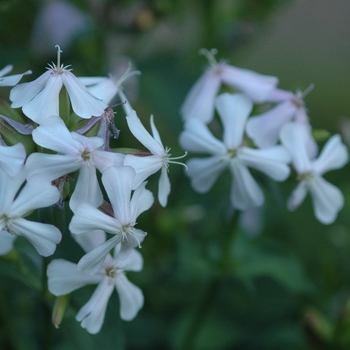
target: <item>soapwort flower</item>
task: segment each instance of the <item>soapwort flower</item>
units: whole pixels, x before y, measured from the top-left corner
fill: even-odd
[[[125,260],[120,259],[118,254],[121,243],[116,246],[113,257],[108,254],[99,270],[92,276],[85,274],[79,270],[77,264],[61,259],[54,259],[48,266],[47,273],[49,291],[56,296],[66,295],[83,286],[97,283],[97,287],[88,302],[81,308],[76,317],[77,321],[81,322],[81,326],[86,329],[89,333],[94,334],[99,332],[103,324],[106,310],[109,299],[114,289],[116,289],[118,293],[120,301],[120,315],[121,319],[128,321],[132,320],[143,306],[144,298],[141,290],[127,279],[124,271],[141,271],[143,266],[143,260],[141,254],[133,249]],[[104,232],[100,231],[94,231],[89,234],[84,235],[84,242],[78,241],[87,252],[98,245],[104,243],[106,238]]]
[[[135,172],[133,168],[128,166],[112,167],[105,170],[102,175],[102,181],[113,209],[114,216],[109,216],[88,203],[82,203],[75,209],[74,214],[69,226],[70,231],[74,234],[87,234],[94,230],[102,230],[114,236],[98,246],[94,249],[82,257],[78,264],[78,268],[84,272],[91,275],[97,272],[100,268],[109,252],[121,242],[121,247],[118,254],[120,259],[126,258],[134,247],[139,247],[144,238],[146,233],[139,229],[135,228],[137,217],[143,212],[149,209],[154,201],[152,193],[144,187],[146,183],[142,183],[131,195],[134,182]]]
[[[249,171],[248,167],[254,168],[264,173],[276,181],[283,181],[288,177],[290,170],[287,164],[290,160],[289,154],[281,145],[263,149],[254,149],[244,144],[244,134],[246,122],[253,105],[251,100],[243,94],[232,94],[224,93],[216,98],[215,104],[223,125],[223,142],[213,136],[204,122],[196,118],[190,118],[185,124],[185,129],[180,136],[180,143],[185,150],[201,153],[208,153],[213,156],[206,158],[193,158],[187,162],[188,169],[187,173],[195,190],[202,193],[207,192],[212,186],[220,174],[224,169],[229,168],[233,176],[233,181],[230,199],[234,208],[245,210],[251,207],[263,205],[264,197],[263,193]]]
[[[226,62],[217,62],[214,56],[217,52],[215,49],[209,50],[202,49],[200,52],[208,58],[210,66],[194,85],[189,92],[180,110],[182,116],[185,121],[191,118],[197,118],[206,123],[210,123],[214,115],[214,104],[215,98],[219,91],[222,84],[237,89],[247,95],[255,102],[261,103],[266,101],[271,91],[276,87],[278,80],[276,77],[262,75],[252,71],[235,67],[227,64]]]
[[[294,210],[302,203],[308,192],[310,192],[312,200],[315,216],[322,224],[331,224],[335,220],[338,213],[344,205],[344,199],[340,190],[336,187],[324,179],[322,175],[328,171],[341,168],[348,162],[348,152],[346,147],[341,141],[340,135],[334,135],[328,140],[318,158],[310,158],[307,148],[309,143],[309,139],[312,138],[310,131],[303,123],[288,122],[282,129],[280,135],[281,142],[290,153],[292,158],[293,165],[298,175],[299,184],[292,193],[288,201],[288,210]]]
[[[167,199],[170,192],[170,187],[171,187],[168,175],[168,170],[171,163],[185,165],[175,160],[184,157],[171,157],[170,148],[164,147],[157,129],[154,123],[153,114],[150,119],[151,128],[153,136],[149,134],[149,133],[142,124],[135,111],[133,109],[127,117],[126,117],[129,129],[132,133],[151,153],[149,156],[142,156],[126,155],[124,162],[124,165],[132,166],[136,172],[134,187],[137,187],[151,175],[161,170],[161,173],[158,185],[158,199],[161,205],[165,207],[167,203]]]
[[[7,172],[0,167],[0,195],[1,199],[0,204],[0,242],[6,246],[0,249],[0,253],[4,254],[12,248],[13,241],[16,236],[21,236],[27,239],[35,248],[40,255],[45,256],[52,255],[61,239],[61,232],[53,225],[30,221],[22,218],[27,214],[33,210],[50,206],[56,203],[59,199],[59,192],[57,188],[53,186],[48,178],[42,175],[36,175],[28,178],[22,189],[20,190],[26,178],[27,173],[24,165],[21,170],[14,176],[9,176]]]
[[[30,175],[42,173],[49,177],[50,180],[54,180],[62,176],[79,170],[79,175],[76,182],[74,191],[70,200],[70,208],[74,211],[75,207],[82,202],[87,201],[97,207],[103,203],[103,196],[97,180],[96,169],[102,172],[110,166],[118,166],[122,165],[124,159],[124,155],[99,150],[103,143],[103,139],[96,137],[88,137],[69,131],[60,117],[56,116],[50,116],[42,121],[41,125],[34,130],[32,134],[33,138],[37,145],[56,152],[59,154],[33,153],[29,156],[26,164]]]
[[[46,72],[32,82],[20,84],[16,85],[10,92],[10,99],[12,102],[11,108],[15,108],[22,107],[23,113],[29,118],[35,122],[40,124],[44,118],[53,115],[59,115],[59,95],[62,88],[64,86],[69,96],[73,111],[82,118],[89,119],[93,116],[98,116],[102,115],[107,104],[91,95],[87,89],[72,73],[68,66],[64,66],[60,64],[60,55],[61,51],[58,45],[57,59],[57,66],[53,63],[48,67]]]

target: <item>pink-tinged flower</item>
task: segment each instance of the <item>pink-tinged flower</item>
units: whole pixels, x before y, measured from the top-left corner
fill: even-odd
[[[276,181],[283,181],[289,176],[290,170],[287,164],[291,160],[288,153],[281,145],[264,149],[254,149],[244,145],[244,134],[246,122],[253,105],[251,100],[243,94],[231,94],[225,93],[217,97],[215,104],[223,125],[223,142],[213,136],[203,121],[195,118],[188,119],[185,125],[185,129],[180,136],[180,143],[185,150],[200,153],[208,153],[213,156],[206,158],[194,158],[187,162],[188,169],[187,173],[195,190],[202,193],[207,192],[224,169],[229,168],[233,176],[233,181],[230,199],[234,208],[245,210],[251,207],[263,205],[264,194],[248,170],[249,167],[259,170]]]
[[[220,87],[224,84],[228,86],[239,90],[251,98],[255,102],[261,103],[266,101],[272,90],[276,87],[278,80],[276,77],[262,75],[249,70],[234,67],[224,62],[217,62],[214,56],[216,50],[207,51],[207,50],[200,51],[207,57],[210,63],[210,67],[206,71],[190,90],[180,110],[182,116],[185,121],[191,118],[197,118],[208,124],[213,119],[214,113],[214,103],[216,95],[219,93]]]
[[[296,94],[286,91],[278,89],[272,90],[268,98],[268,101],[277,103],[276,106],[261,114],[250,118],[247,123],[247,134],[254,142],[259,147],[270,147],[276,144],[278,140],[280,130],[288,121],[293,121],[309,125],[307,113],[303,99],[305,96],[313,87],[313,85],[305,91],[303,92],[298,91]],[[317,152],[317,148],[316,144],[310,144],[310,155],[315,155]]]
[[[72,108],[75,113],[82,118],[89,119],[93,116],[98,116],[102,115],[107,104],[91,95],[85,86],[72,74],[70,69],[66,66],[60,65],[60,50],[58,46],[58,61],[56,66],[53,62],[49,67],[48,70],[33,82],[20,84],[14,87],[10,93],[10,99],[12,102],[11,108],[15,108],[22,107],[23,112],[28,118],[40,124],[44,118],[53,115],[59,115],[59,94],[63,86],[64,86],[69,96]]]
[[[122,166],[118,168],[110,167],[103,172],[102,179],[103,184],[114,211],[114,217],[107,215],[91,205],[87,203],[83,203],[78,206],[75,211],[69,227],[70,231],[74,234],[87,234],[94,230],[102,230],[114,236],[82,257],[78,264],[79,269],[88,274],[94,274],[99,270],[109,252],[117,245],[121,242],[121,247],[119,253],[119,259],[124,259],[131,251],[135,247],[139,247],[146,233],[139,229],[135,228],[137,217],[143,212],[149,209],[153,203],[153,196],[151,192],[145,188],[145,183],[141,184],[132,194],[135,172],[131,167]]]
[[[107,168],[111,166],[121,166],[124,159],[124,155],[99,150],[103,143],[103,139],[96,137],[86,137],[74,132],[70,132],[60,117],[56,116],[50,116],[42,121],[41,125],[34,130],[32,134],[34,142],[42,147],[52,150],[59,154],[33,153],[29,156],[26,164],[30,175],[42,173],[49,177],[50,180],[54,180],[62,176],[79,170],[79,175],[76,182],[74,191],[70,200],[70,207],[73,211],[77,205],[86,201],[97,207],[101,205],[103,201],[103,196],[96,175],[96,169],[102,172]]]
[[[334,222],[338,213],[344,205],[344,199],[340,190],[336,187],[324,179],[322,175],[328,171],[341,168],[348,162],[348,152],[339,135],[335,135],[328,140],[318,158],[314,159],[310,158],[307,148],[311,137],[310,130],[301,123],[295,123],[289,122],[282,129],[280,135],[281,142],[291,154],[293,165],[298,175],[299,184],[292,193],[288,201],[288,210],[295,210],[303,201],[308,192],[310,192],[316,218],[323,224],[330,224]]]
[[[8,74],[13,68],[13,66],[11,65],[7,65],[7,66],[0,70],[0,86],[13,86],[15,85],[22,79],[23,75],[27,75],[33,73],[29,70],[25,72],[26,73],[12,75],[10,76],[4,77],[4,75]]]
[[[168,171],[170,163],[185,165],[176,161],[176,160],[183,157],[171,157],[170,148],[164,147],[157,129],[154,124],[153,115],[150,119],[151,128],[153,136],[146,130],[137,116],[135,111],[133,109],[127,117],[126,117],[129,128],[132,133],[151,153],[151,155],[142,157],[131,155],[127,155],[124,161],[124,165],[133,167],[136,172],[136,174],[134,186],[137,187],[151,175],[161,170],[161,173],[158,186],[158,199],[161,205],[165,207],[167,203],[167,199],[170,192],[170,182],[168,176]]]
[[[141,290],[127,279],[124,271],[141,271],[143,266],[143,260],[141,254],[133,249],[125,260],[120,260],[118,254],[120,247],[120,243],[115,249],[113,258],[110,254],[108,254],[99,270],[93,275],[87,275],[78,270],[78,265],[62,259],[53,260],[49,265],[47,270],[49,291],[56,296],[66,295],[86,285],[97,284],[97,287],[88,302],[81,308],[76,317],[77,321],[81,322],[81,326],[86,329],[89,333],[94,334],[99,332],[103,324],[106,310],[109,299],[114,289],[116,289],[118,293],[120,301],[120,315],[121,319],[128,321],[132,320],[143,306],[144,298]],[[85,236],[85,241],[83,247],[87,252],[86,247],[92,248],[105,242],[105,234],[100,231],[95,231],[90,234]],[[87,242],[91,236],[92,242]]]
[[[61,232],[53,225],[29,221],[23,218],[26,214],[35,209],[47,207],[56,203],[59,199],[59,192],[57,188],[53,186],[48,178],[42,175],[36,175],[29,178],[21,190],[27,174],[24,165],[17,175],[12,177],[0,167],[0,242],[7,245],[0,250],[0,254],[8,252],[12,247],[14,238],[10,238],[9,233],[14,237],[21,236],[27,239],[35,248],[40,255],[45,256],[52,255],[61,239]]]

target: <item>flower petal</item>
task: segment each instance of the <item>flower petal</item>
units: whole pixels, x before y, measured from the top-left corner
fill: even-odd
[[[230,168],[232,172],[233,176],[233,182],[231,192],[231,200],[233,207],[241,210],[245,210],[251,207],[261,206],[264,201],[264,196],[262,191],[250,173],[246,166],[242,164],[239,159],[235,159],[230,162]]]
[[[161,173],[161,174],[158,185],[158,199],[160,204],[164,207],[167,205],[167,201],[170,191],[171,187],[168,175],[168,172],[167,168],[163,167]]]
[[[303,202],[307,194],[308,190],[307,182],[303,180],[302,180],[293,191],[288,200],[287,204],[288,210],[293,211]]]
[[[249,115],[252,110],[253,104],[251,100],[246,96],[242,94],[233,94],[225,93],[218,96],[215,101],[215,104],[223,124],[224,132],[223,139],[227,149],[237,149],[241,144],[243,139],[246,122]]]
[[[137,217],[142,213],[147,210],[151,207],[154,201],[153,193],[145,188],[146,183],[144,182],[137,188],[135,190],[130,201],[130,204],[131,218],[133,222],[136,222]]]
[[[26,157],[26,152],[24,146],[20,143],[13,146],[0,146],[0,166],[11,176],[15,176],[21,169],[23,165],[24,161]]]
[[[56,245],[61,241],[61,232],[53,225],[34,222],[29,221],[19,217],[11,220],[11,230],[13,234],[26,238],[35,248],[39,254],[45,257],[52,255],[56,249]]]
[[[129,281],[123,273],[119,273],[115,280],[115,284],[117,291],[119,295],[120,303],[120,318],[126,321],[130,321],[135,318],[138,312],[142,307],[144,303],[144,299],[142,291],[136,286]]]
[[[15,238],[16,238],[16,236],[9,233],[9,232],[2,230],[0,230],[0,256],[8,253],[12,250]]]
[[[228,166],[227,162],[220,161],[217,156],[206,158],[194,158],[188,161],[187,164],[188,169],[186,173],[191,179],[191,183],[193,188],[198,192],[203,193],[207,192],[211,188],[218,177],[223,170]]]
[[[62,259],[56,259],[51,261],[47,268],[48,284],[48,288],[51,293],[56,296],[66,295],[77,289],[90,284],[97,284],[103,279],[104,275],[98,274],[91,276],[85,274],[78,270],[77,266],[78,265]]]
[[[99,332],[103,324],[106,310],[109,299],[113,291],[114,284],[110,283],[109,278],[104,278],[99,284],[95,290],[89,301],[81,308],[76,317],[77,322],[83,321],[81,323],[82,328],[85,328],[89,333],[94,334]]]
[[[221,83],[221,79],[219,74],[218,74],[215,69],[208,69],[202,76],[194,85],[189,92],[180,110],[182,116],[185,121],[191,118],[195,118],[200,120],[205,123],[209,123],[213,119],[214,113],[214,101],[217,94],[219,90]]]

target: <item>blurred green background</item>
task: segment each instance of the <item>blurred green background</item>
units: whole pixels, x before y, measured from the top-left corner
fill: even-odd
[[[130,60],[142,74],[137,80],[125,84],[126,92],[143,123],[148,127],[150,113],[154,116],[164,144],[172,148],[172,156],[184,154],[178,145],[178,137],[182,129],[179,108],[191,86],[202,73],[208,62],[197,53],[200,48],[218,48],[218,58],[224,58],[232,65],[279,77],[281,88],[292,91],[305,90],[312,82],[316,87],[305,99],[314,128],[328,129],[331,133],[342,132],[345,141],[349,142],[350,82],[350,2],[346,0],[172,0],[134,1],[91,0],[83,1],[0,0],[0,67],[14,64],[13,74],[31,69],[34,73],[22,81],[30,81],[43,73],[47,64],[56,60],[55,44],[59,44],[63,51],[61,62],[72,67],[77,76],[121,75]],[[266,201],[263,207],[245,214],[235,238],[232,262],[232,272],[220,277],[220,284],[210,300],[195,342],[195,348],[203,350],[220,349],[254,350],[293,349],[350,349],[350,309],[347,303],[350,291],[350,247],[349,214],[350,186],[347,167],[325,177],[344,192],[346,203],[336,222],[329,226],[320,225],[314,217],[309,199],[295,212],[289,214],[284,203],[295,184],[292,177],[289,182],[276,185],[261,177],[260,182],[265,187]],[[215,268],[228,232],[226,228],[231,213],[228,196],[231,180],[226,173],[208,194],[200,195],[192,190],[182,168],[172,164],[169,171],[172,188],[168,206],[164,209],[157,203],[139,218],[138,226],[149,233],[141,251],[144,257],[144,270],[139,273],[129,273],[128,277],[144,291],[145,305],[133,322],[122,322],[119,317],[118,297],[114,292],[108,307],[104,325],[98,336],[89,335],[75,320],[76,313],[88,299],[93,289],[86,288],[73,293],[70,305],[59,330],[47,323],[47,315],[55,299],[45,306],[33,288],[22,276],[20,270],[4,258],[0,262],[0,349],[48,349],[43,339],[51,338],[52,349],[125,349],[130,350],[183,349],[182,341],[205,290],[218,273]],[[63,240],[53,258],[63,257],[75,262],[80,259],[82,252],[66,231]],[[140,147],[127,129],[122,109],[117,106],[117,127],[122,131],[116,147]],[[18,239],[17,248],[24,264],[35,271],[40,270],[30,248]],[[158,174],[150,179],[149,188],[156,190]],[[9,89],[2,88],[1,95],[7,99]]]

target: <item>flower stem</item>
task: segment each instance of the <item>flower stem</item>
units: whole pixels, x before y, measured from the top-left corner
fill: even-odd
[[[225,279],[228,268],[230,264],[230,255],[235,235],[240,212],[236,211],[235,212],[229,224],[223,245],[221,257],[218,263],[218,271],[209,283],[194,314],[191,322],[184,337],[181,349],[191,350],[194,349],[198,336],[211,306],[212,301],[213,301],[222,281]]]

